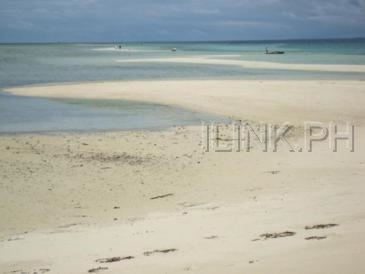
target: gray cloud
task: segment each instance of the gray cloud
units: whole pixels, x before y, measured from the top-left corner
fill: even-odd
[[[173,0],[137,0],[131,1],[117,0],[0,0],[0,42],[27,41],[102,41],[125,40],[237,40],[264,39],[307,38],[365,36],[365,0],[235,0],[187,0],[183,1]]]

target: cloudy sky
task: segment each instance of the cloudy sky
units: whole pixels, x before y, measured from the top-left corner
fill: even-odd
[[[365,0],[132,0],[128,1],[124,0],[0,0],[0,42],[36,42],[59,41],[141,41],[200,40],[239,40],[348,37],[365,37]]]

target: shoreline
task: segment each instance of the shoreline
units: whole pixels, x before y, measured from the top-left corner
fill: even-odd
[[[235,81],[256,82],[260,81],[260,82],[264,81],[277,82],[304,82],[323,81],[332,82],[330,81],[341,82],[365,82],[365,79],[320,79],[322,78],[316,79],[311,78],[305,79],[294,79],[296,78],[288,79],[264,79],[266,78],[260,79],[261,78],[255,79],[229,79],[231,78],[223,79],[218,80],[213,78],[194,79],[176,78],[168,78],[166,79],[146,79],[124,80],[97,80],[77,81],[55,82],[40,83],[28,84],[17,85],[11,86],[5,86],[0,88],[1,92],[5,92],[5,90],[10,90],[19,88],[46,87],[61,86],[74,85],[106,83],[117,83],[140,82],[146,82],[183,81]]]
[[[106,273],[165,273],[234,274],[244,272],[256,274],[272,272],[285,274],[298,273],[314,273],[333,274],[365,272],[363,261],[365,220],[363,212],[365,164],[364,159],[365,141],[364,81],[254,81],[236,80],[214,81],[129,81],[39,86],[4,89],[12,94],[29,96],[136,100],[182,107],[200,111],[230,115],[258,122],[262,121],[279,123],[288,119],[298,127],[305,121],[312,118],[322,122],[337,121],[342,125],[347,119],[356,125],[356,147],[352,154],[341,141],[337,154],[320,142],[313,152],[291,153],[281,142],[278,152],[265,153],[255,147],[252,152],[206,152],[201,126],[180,126],[159,131],[123,131],[82,134],[68,133],[50,135],[30,134],[0,137],[0,200],[5,201],[0,208],[0,272],[9,273],[63,273],[78,274],[97,269]],[[232,141],[231,131],[226,127],[221,140]],[[300,135],[294,135],[289,140],[302,141]],[[111,262],[102,262],[114,258]]]
[[[193,111],[203,112],[256,122],[263,122],[282,123],[288,121],[296,126],[300,125],[305,121],[318,121],[343,123],[347,121],[364,126],[365,116],[362,106],[365,105],[365,100],[362,95],[365,90],[365,81],[345,80],[305,80],[301,81],[295,80],[290,81],[276,80],[220,80],[173,80],[165,81],[157,80],[151,81],[145,80],[143,81],[123,81],[75,83],[48,85],[38,85],[21,87],[5,88],[4,91],[13,95],[55,98],[102,99],[117,99],[160,104],[189,109]]]

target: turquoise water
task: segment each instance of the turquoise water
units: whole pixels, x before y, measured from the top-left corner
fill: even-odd
[[[241,42],[204,42],[156,43],[126,43],[121,51],[112,44],[0,44],[0,88],[23,85],[68,82],[120,80],[181,79],[361,79],[365,80],[365,73],[338,73],[284,70],[249,69],[236,66],[222,65],[159,63],[143,63],[143,58],[210,56],[227,59],[302,64],[346,64],[365,65],[365,39],[354,39],[350,40],[321,40]],[[42,131],[87,131],[133,129],[152,129],[169,127],[175,125],[199,124],[203,121],[211,121],[223,119],[222,117],[210,116],[164,106],[121,101],[61,101],[11,96],[0,93],[0,132],[5,133]],[[265,46],[272,50],[284,50],[286,55],[264,55]],[[142,59],[140,63],[117,62],[117,60]],[[172,52],[170,48],[177,48],[177,52]]]
[[[164,43],[126,43],[123,50],[116,50],[113,44],[66,44],[0,45],[0,87],[45,83],[109,80],[176,79],[301,79],[365,79],[365,75],[360,73],[337,73],[252,69],[245,69],[237,66],[184,64],[128,63],[118,63],[117,60],[170,57],[213,55],[231,59],[258,61],[268,61],[284,63],[329,64],[360,64],[365,65],[365,38],[355,40],[318,40],[266,42],[230,42]],[[271,50],[286,50],[286,55],[263,55],[266,45]],[[178,48],[177,52],[170,52],[173,47]]]

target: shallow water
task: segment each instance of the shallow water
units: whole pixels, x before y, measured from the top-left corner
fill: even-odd
[[[282,63],[331,64],[360,64],[365,65],[365,39],[355,40],[310,40],[300,41],[242,42],[150,43],[127,43],[122,50],[117,50],[113,44],[46,44],[0,45],[0,87],[45,83],[114,80],[174,79],[294,79],[365,79],[365,73],[338,73],[299,71],[290,71],[259,69],[250,69],[233,66],[221,65],[134,63],[118,63],[117,60],[169,57],[212,55],[218,57],[241,60],[278,62]],[[271,50],[282,50],[287,53],[283,55],[264,55],[266,45]],[[177,48],[177,52],[170,52],[173,47]]]
[[[172,127],[172,126],[195,125],[205,122],[222,121],[226,121],[223,117],[212,115],[199,113],[178,108],[155,104],[150,104],[119,100],[67,99],[57,99],[53,100],[37,98],[16,96],[0,93],[0,133],[19,133],[42,132],[60,132],[71,131],[84,132],[126,130],[138,130],[142,129],[155,130]]]
[[[365,39],[356,40],[286,41],[239,42],[211,42],[151,43],[126,43],[121,51],[111,44],[0,44],[0,89],[6,87],[33,84],[114,80],[182,79],[365,79],[365,73],[338,73],[284,70],[249,69],[236,66],[222,65],[159,63],[118,63],[119,60],[168,57],[201,56],[207,55],[227,59],[289,63],[324,64],[365,64]],[[96,100],[52,100],[11,96],[6,94],[0,94],[0,133],[29,132],[75,131],[121,130],[132,129],[154,129],[165,128],[175,125],[199,124],[203,121],[209,122],[225,120],[221,117],[202,114],[171,107],[125,101]],[[286,55],[264,55],[266,45],[271,50],[284,50]],[[170,48],[177,48],[177,52],[172,52]]]

